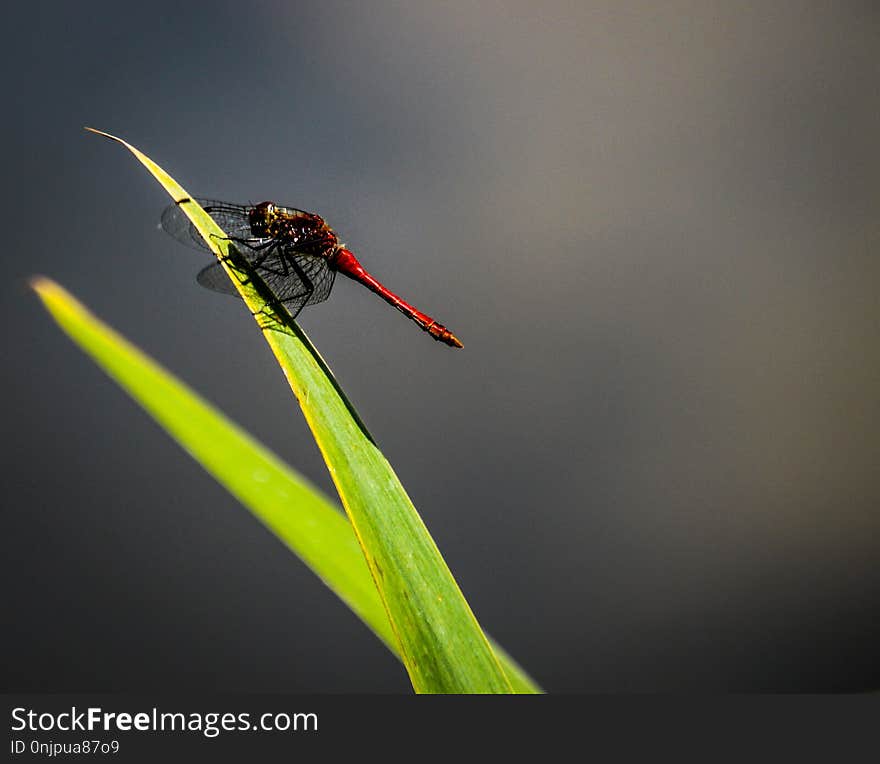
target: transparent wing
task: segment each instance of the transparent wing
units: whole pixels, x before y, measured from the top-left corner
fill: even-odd
[[[303,254],[277,245],[262,251],[244,250],[244,254],[275,297],[286,306],[294,318],[304,306],[320,303],[329,297],[335,277],[335,272],[324,257]],[[204,287],[220,293],[239,296],[236,289],[220,263],[216,262],[201,270],[197,276],[197,282]]]
[[[335,279],[335,271],[329,267],[327,258],[298,252],[289,247],[279,245],[262,257],[257,256],[253,261],[255,268],[277,298],[286,303],[292,299],[306,298],[303,305],[313,305],[324,301],[328,298]]]
[[[209,199],[195,199],[234,242],[243,244],[248,247],[257,247],[268,240],[252,237],[248,214],[252,206],[238,205]],[[175,203],[167,207],[162,213],[160,224],[163,230],[184,245],[210,252],[210,248],[188,218],[183,209],[184,205]]]
[[[216,292],[236,296],[239,294],[220,262],[215,262],[199,271],[196,277],[197,283],[206,288]]]
[[[305,305],[313,305],[327,300],[331,292],[335,279],[336,271],[330,267],[326,258],[321,258],[304,256],[300,259],[300,263],[309,274],[313,283],[314,290],[308,299]],[[302,262],[307,257],[311,266],[318,264],[313,270]]]

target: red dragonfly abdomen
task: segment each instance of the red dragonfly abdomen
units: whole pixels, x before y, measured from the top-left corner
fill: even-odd
[[[435,339],[453,347],[462,348],[463,344],[449,330],[390,291],[366,271],[351,251],[344,248],[338,248],[331,263],[332,268],[365,286],[413,321]]]

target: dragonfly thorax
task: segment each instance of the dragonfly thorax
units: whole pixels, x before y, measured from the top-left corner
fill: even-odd
[[[263,202],[253,207],[248,213],[248,220],[253,237],[261,239],[274,239],[282,243],[296,245],[297,249],[303,251],[310,251],[314,254],[324,254],[324,250],[335,249],[338,242],[336,235],[319,215],[293,209],[278,206],[271,202]]]

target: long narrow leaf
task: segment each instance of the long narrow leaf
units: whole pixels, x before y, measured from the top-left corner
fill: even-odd
[[[285,374],[322,453],[375,582],[412,683],[417,692],[450,693],[508,693],[514,690],[440,553],[389,463],[373,442],[318,353],[255,274],[244,280],[239,275],[246,267],[226,236],[183,188],[149,158],[119,138],[101,133],[125,146],[149,170],[192,221],[220,259],[252,314],[257,318],[266,339]]]
[[[46,307],[61,327],[101,368],[127,391],[181,446],[308,565],[396,654],[398,646],[383,606],[349,522],[339,509],[309,482],[145,354],[97,318],[63,288],[48,279],[39,278],[32,284]],[[539,692],[537,686],[498,646],[494,647],[515,690],[521,693]]]

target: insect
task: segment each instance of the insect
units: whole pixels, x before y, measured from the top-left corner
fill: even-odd
[[[462,344],[452,332],[393,293],[366,271],[353,253],[340,242],[337,235],[319,215],[267,201],[254,205],[241,205],[197,198],[198,203],[218,224],[279,301],[296,317],[303,307],[320,303],[328,298],[337,272],[362,284],[413,321],[433,338],[450,346],[461,348]],[[181,243],[209,251],[209,247],[182,209],[186,199],[167,207],[161,218],[161,227]],[[197,275],[197,283],[209,289],[226,294],[239,295],[219,261],[202,269]]]

